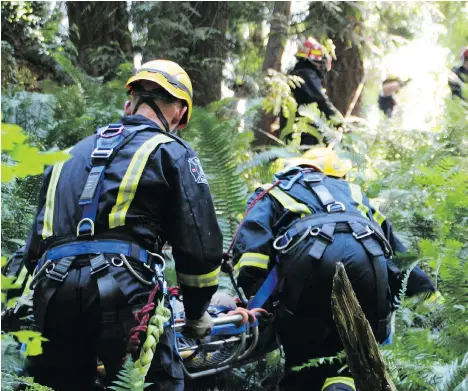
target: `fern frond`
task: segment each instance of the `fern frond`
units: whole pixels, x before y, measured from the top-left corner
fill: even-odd
[[[198,153],[205,172],[207,176],[224,239],[224,245],[227,247],[245,209],[247,194],[247,186],[237,172],[238,166],[244,162],[248,157],[247,153],[252,135],[238,132],[238,121],[224,119],[221,114],[217,115],[221,107],[219,101],[217,104],[208,108],[194,108],[193,114],[190,125],[185,131],[184,138],[190,141],[193,147]]]
[[[457,359],[452,362],[445,367],[444,375],[441,384],[440,388],[437,388],[437,391],[445,391],[466,390],[468,386],[468,353],[466,353],[461,362]]]
[[[139,369],[135,367],[134,361],[132,359],[130,355],[128,355],[125,360],[123,367],[120,371],[118,375],[118,380],[113,381],[113,385],[108,388],[115,391],[142,391],[146,388],[152,384],[150,383],[144,383],[144,378],[141,374]]]

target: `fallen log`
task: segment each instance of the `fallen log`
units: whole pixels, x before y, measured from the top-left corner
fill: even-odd
[[[360,306],[342,263],[337,263],[336,270],[333,282],[332,299],[332,305],[335,322],[347,357],[347,361],[358,391],[397,391],[388,373],[371,328]]]

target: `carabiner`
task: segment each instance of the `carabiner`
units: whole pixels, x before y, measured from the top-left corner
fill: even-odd
[[[279,241],[283,239],[285,235],[281,235],[275,239],[273,243],[273,248],[278,251],[280,251],[288,247],[292,240],[292,238],[289,239],[284,245],[280,246],[278,244]]]

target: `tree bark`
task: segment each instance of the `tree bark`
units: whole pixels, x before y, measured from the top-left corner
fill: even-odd
[[[200,14],[191,16],[192,28],[208,28],[209,34],[206,39],[198,39],[190,48],[186,61],[180,65],[188,64],[187,69],[191,78],[194,90],[195,104],[201,106],[206,106],[212,102],[221,99],[221,84],[223,76],[222,73],[227,56],[227,45],[226,34],[228,23],[228,2],[224,1],[215,1],[205,2],[200,1],[196,2],[190,2],[192,7]]]
[[[270,31],[263,64],[262,69],[264,73],[269,69],[273,69],[277,71],[281,71],[281,62],[288,36],[289,28],[289,22],[291,10],[291,1],[275,1],[270,27]],[[255,133],[254,145],[268,145],[274,141],[266,135],[272,133],[271,127],[276,118],[272,113],[267,114],[262,110],[257,126],[266,133],[258,132]]]
[[[363,79],[364,71],[363,61],[358,47],[354,46],[349,47],[344,41],[338,38],[333,39],[336,48],[335,50],[337,59],[333,63],[332,69],[327,76],[326,85],[327,93],[331,101],[340,112],[345,115],[359,85]],[[351,114],[359,116],[361,108],[360,98],[356,104]]]
[[[336,270],[333,282],[332,299],[332,306],[335,322],[345,350],[349,367],[353,376],[357,389],[361,391],[397,391],[395,386],[387,373],[385,364],[381,355],[376,341],[371,328],[360,306],[342,263],[337,263]]]
[[[132,59],[133,51],[131,37],[128,26],[129,18],[126,2],[122,1],[68,1],[67,6],[67,11],[69,22],[70,39],[78,51],[78,63],[90,76],[104,76],[108,78],[113,76],[120,62]],[[93,56],[101,56],[98,61],[93,61]]]

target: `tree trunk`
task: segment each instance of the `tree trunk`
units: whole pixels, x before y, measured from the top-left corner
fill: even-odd
[[[35,34],[35,30],[40,30],[44,28],[44,21],[47,10],[48,4],[44,2],[33,2],[29,1],[15,2],[6,1],[1,3],[1,23],[2,55],[2,87],[9,83],[14,84],[18,82],[16,78],[18,69],[26,69],[31,73],[27,77],[23,77],[21,81],[27,91],[41,91],[40,81],[50,79],[59,84],[72,85],[73,79],[59,67],[55,59],[45,52],[43,44]],[[23,14],[21,18],[16,17]]]
[[[342,39],[336,38],[332,40],[336,46],[336,54],[337,60],[333,62],[333,67],[327,76],[326,85],[327,93],[331,101],[340,112],[345,115],[350,104],[363,78],[364,72],[364,67],[359,48],[355,46],[349,47]],[[351,114],[359,116],[362,105],[359,98]]]
[[[207,2],[200,1],[196,2],[190,2],[191,6],[200,14],[191,16],[192,29],[199,28],[207,28],[208,36],[204,39],[198,39],[189,49],[186,61],[182,62],[181,66],[187,64],[186,69],[190,76],[193,85],[194,93],[194,104],[201,106],[205,106],[221,98],[221,84],[223,76],[222,72],[227,56],[228,49],[227,46],[226,34],[228,23],[228,2],[222,1],[213,1]]]
[[[269,69],[273,69],[277,71],[281,71],[281,62],[288,36],[289,28],[289,22],[291,10],[291,1],[276,1],[274,5],[273,13],[270,25],[270,31],[264,60],[262,68],[263,72],[265,72]],[[262,110],[257,126],[266,133],[256,132],[255,135],[254,145],[268,145],[274,141],[266,135],[272,133],[271,127],[276,118],[272,113],[267,114]]]
[[[90,76],[103,76],[109,79],[114,75],[121,62],[132,60],[133,53],[131,37],[128,26],[129,18],[126,2],[122,1],[112,1],[108,2],[102,1],[71,1],[66,3],[69,22],[70,39],[77,49],[78,55],[78,63]]]
[[[337,263],[336,267],[336,271],[333,282],[332,299],[332,306],[335,322],[345,350],[349,367],[358,390],[363,391],[397,391],[386,370],[385,364],[381,355],[376,341],[371,328],[357,300],[357,299],[342,263]]]

